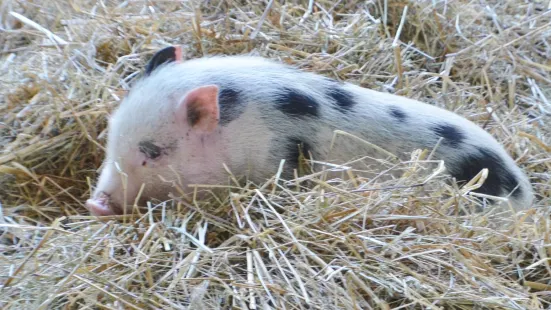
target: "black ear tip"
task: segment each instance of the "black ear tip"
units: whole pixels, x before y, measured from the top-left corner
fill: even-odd
[[[162,49],[156,52],[149,61],[146,66],[145,71],[145,75],[148,75],[161,65],[167,63],[177,60],[178,56],[177,55],[177,48],[174,46],[170,46]]]

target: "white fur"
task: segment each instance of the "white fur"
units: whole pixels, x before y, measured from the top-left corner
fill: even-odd
[[[310,145],[322,157],[327,156],[334,129],[339,129],[352,133],[397,155],[403,156],[417,148],[434,140],[434,133],[429,127],[444,122],[461,129],[466,136],[461,147],[452,149],[441,145],[436,154],[452,165],[482,146],[499,155],[505,163],[503,169],[511,172],[520,182],[523,194],[511,202],[518,209],[529,207],[533,198],[532,190],[527,178],[498,142],[489,134],[473,123],[451,112],[407,98],[375,91],[347,83],[342,87],[355,95],[358,103],[348,114],[337,111],[324,93],[328,81],[321,76],[300,71],[260,57],[240,56],[209,57],[185,61],[179,65],[173,63],[158,68],[148,77],[137,82],[110,121],[106,161],[117,161],[124,172],[128,174],[128,200],[131,204],[142,182],[147,182],[145,197],[165,198],[166,193],[174,190],[171,183],[161,182],[158,177],[187,184],[214,184],[226,182],[228,177],[222,167],[223,162],[236,174],[247,174],[251,180],[260,182],[277,170],[280,158],[274,158],[273,150],[279,146],[273,144],[274,138],[297,134],[308,137]],[[209,135],[201,135],[186,127],[174,114],[174,108],[190,90],[203,85],[228,83],[243,90],[244,109],[238,118]],[[272,100],[285,87],[291,87],[311,96],[319,103],[320,118],[300,120],[290,118],[276,108]],[[143,160],[136,145],[145,139],[150,139],[164,145],[179,145],[158,163],[149,163],[147,168],[136,164]],[[331,158],[315,158],[321,160],[342,161],[356,157],[377,154],[372,149],[342,138],[335,149],[340,151]],[[113,203],[122,203],[121,182],[113,176],[112,169],[103,169],[94,197],[101,191],[109,192]],[[398,107],[407,114],[407,122],[399,122],[388,113],[389,105]]]

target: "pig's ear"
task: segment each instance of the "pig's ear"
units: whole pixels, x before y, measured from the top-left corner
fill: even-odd
[[[169,46],[158,51],[154,54],[147,64],[145,70],[145,76],[149,75],[158,67],[163,64],[175,61],[178,62],[183,62],[182,55],[182,50],[181,46]]]
[[[191,128],[199,130],[203,132],[210,133],[217,128],[219,121],[219,111],[218,96],[219,88],[215,85],[209,85],[196,88],[187,93],[183,99],[178,104],[176,111],[177,118],[182,121],[188,124]]]

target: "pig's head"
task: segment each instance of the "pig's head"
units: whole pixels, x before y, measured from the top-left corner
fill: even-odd
[[[219,122],[218,89],[216,85],[193,86],[186,89],[173,81],[167,81],[166,76],[153,76],[157,68],[166,65],[174,66],[181,61],[181,53],[178,47],[170,47],[157,52],[147,65],[144,78],[135,85],[109,120],[105,160],[95,189],[91,198],[87,200],[86,205],[92,215],[113,215],[129,213],[128,207],[133,205],[143,184],[142,198],[163,198],[171,191],[175,192],[174,183],[182,184],[182,175],[196,181],[209,173],[201,163],[211,160],[207,150],[210,136],[214,135]]]

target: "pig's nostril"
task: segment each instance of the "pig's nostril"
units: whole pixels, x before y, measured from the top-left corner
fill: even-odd
[[[100,216],[111,215],[117,214],[113,208],[114,206],[110,200],[111,195],[103,191],[99,191],[95,196],[91,198],[86,201],[85,205],[92,215]]]
[[[92,215],[99,216],[113,215],[115,214],[108,204],[107,204],[103,201],[99,199],[88,199],[85,204],[87,209],[89,210]]]

